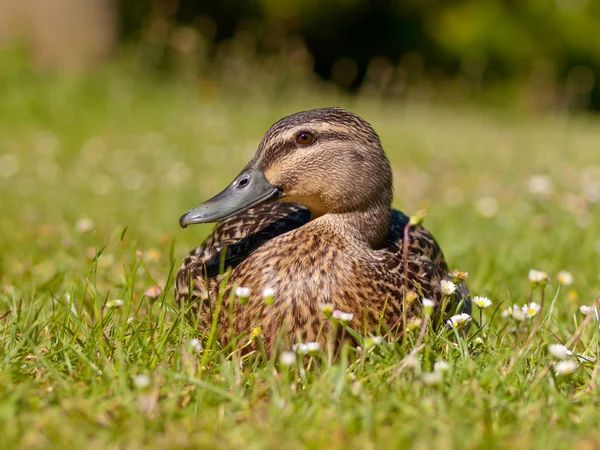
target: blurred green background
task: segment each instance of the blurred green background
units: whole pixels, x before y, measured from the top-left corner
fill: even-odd
[[[0,0],[0,37],[16,39],[25,44],[37,64],[55,69],[96,67],[101,62],[118,55],[144,70],[179,74],[183,71],[206,82],[235,83],[250,89],[261,74],[270,83],[283,83],[293,77],[308,81],[316,79],[330,81],[333,85],[355,93],[383,96],[391,101],[402,100],[478,101],[537,110],[561,110],[600,109],[600,87],[597,79],[600,72],[600,2],[593,0],[267,0],[86,0],[54,0],[45,2]]]
[[[266,67],[274,63],[278,55],[298,55],[287,63],[353,91],[373,92],[397,99],[413,96],[463,100],[475,98],[492,102],[517,101],[533,108],[600,108],[600,89],[593,83],[600,70],[600,2],[584,0],[329,0],[233,0],[217,1],[166,0],[155,2],[119,2],[120,36],[123,42],[151,41],[154,45],[153,65],[170,66],[178,53],[200,53],[203,69],[225,63],[218,57],[242,50],[245,57],[259,59]]]

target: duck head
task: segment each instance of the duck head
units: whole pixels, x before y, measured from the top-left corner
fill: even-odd
[[[390,210],[392,198],[392,172],[378,136],[369,123],[356,115],[341,108],[322,108],[297,113],[284,118],[272,125],[261,141],[255,155],[241,173],[220,193],[180,217],[180,226],[221,221],[261,203],[275,200],[293,202],[306,206],[311,212],[311,220],[327,214],[340,214],[370,210],[375,207]]]

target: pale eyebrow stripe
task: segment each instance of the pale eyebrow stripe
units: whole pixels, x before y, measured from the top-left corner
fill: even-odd
[[[287,130],[280,136],[281,140],[291,140],[295,138],[299,133],[304,132],[314,132],[315,134],[324,133],[322,134],[333,133],[340,133],[347,134],[350,130],[349,128],[343,125],[335,124],[321,123],[317,123],[313,122],[308,124],[304,126],[297,126],[291,129]]]

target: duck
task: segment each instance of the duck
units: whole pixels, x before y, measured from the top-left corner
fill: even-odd
[[[400,336],[407,321],[422,316],[422,299],[434,301],[434,316],[448,317],[450,313],[470,313],[469,290],[463,282],[450,297],[442,292],[442,280],[451,280],[452,276],[442,250],[430,232],[399,210],[392,208],[393,192],[392,170],[377,133],[366,120],[343,108],[330,107],[297,112],[274,123],[262,138],[252,159],[224,190],[180,217],[179,224],[184,228],[194,224],[216,223],[212,233],[183,259],[175,279],[175,297],[179,304],[190,304],[200,330],[207,333],[215,325],[219,344],[226,345],[259,331],[267,349],[303,342],[326,343],[325,323],[331,320],[331,311],[344,312],[348,325],[364,335]]]

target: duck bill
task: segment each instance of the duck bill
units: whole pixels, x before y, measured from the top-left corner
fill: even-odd
[[[200,205],[184,214],[179,221],[181,227],[184,228],[189,225],[216,222],[224,220],[250,208],[270,200],[279,198],[280,190],[271,184],[260,169],[251,167],[242,171],[226,189]]]

